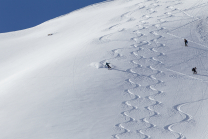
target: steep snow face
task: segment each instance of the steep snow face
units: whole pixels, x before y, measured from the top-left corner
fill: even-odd
[[[92,5],[64,16],[59,17],[32,28],[20,31],[0,34],[0,132],[0,138],[13,139],[49,139],[85,139],[132,139],[136,138],[147,139],[207,139],[208,93],[207,89],[208,81],[208,69],[207,56],[208,48],[206,43],[207,29],[207,18],[206,11],[208,1],[198,1],[178,0],[174,1],[164,0],[116,0]],[[196,66],[198,74],[193,74],[191,69]],[[108,70],[104,64],[109,62],[112,69]],[[184,38],[188,39],[188,48],[184,44]]]

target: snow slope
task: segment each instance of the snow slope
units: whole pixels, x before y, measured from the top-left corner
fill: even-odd
[[[208,50],[207,41],[208,19],[207,8],[208,1],[202,0],[174,0],[114,0],[92,5],[63,16],[56,18],[29,29],[19,31],[0,34],[0,121],[0,138],[6,139],[121,139],[208,139],[208,122],[207,118],[208,112],[208,92],[207,88],[208,82]],[[113,70],[106,70],[105,62],[110,62]],[[193,75],[191,69],[196,66],[198,74]],[[188,40],[188,47],[184,46],[183,38]]]

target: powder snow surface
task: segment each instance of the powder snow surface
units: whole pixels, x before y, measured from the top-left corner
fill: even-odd
[[[208,44],[208,0],[115,0],[92,5],[68,14],[43,23],[35,27],[20,31],[0,34],[0,139],[7,139],[208,139]],[[193,74],[191,69],[196,66],[198,74]],[[104,64],[109,62],[112,69],[108,70]],[[188,47],[184,46],[184,38],[188,39]]]

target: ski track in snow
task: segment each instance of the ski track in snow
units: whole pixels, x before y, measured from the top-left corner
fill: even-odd
[[[148,128],[138,129],[135,131],[138,135],[139,134],[143,135],[144,139],[152,138],[150,137],[152,136],[145,134],[145,130],[148,129],[157,127],[156,126],[148,121],[149,118],[156,116],[157,116],[161,113],[155,111],[154,108],[157,105],[159,105],[163,102],[160,102],[154,99],[154,96],[159,95],[164,92],[156,89],[150,85],[148,85],[145,87],[158,93],[151,95],[147,96],[144,98],[142,99],[147,99],[150,101],[154,102],[154,104],[145,107],[143,108],[147,110],[154,114],[149,114],[149,116],[139,119],[137,120],[129,115],[127,114],[132,112],[131,111],[139,109],[137,107],[137,106],[132,105],[131,102],[132,101],[143,98],[140,96],[135,94],[128,89],[124,91],[126,93],[133,97],[131,100],[124,101],[122,104],[130,108],[129,110],[121,112],[121,115],[126,119],[128,118],[129,120],[124,123],[132,122],[139,123],[138,120],[146,124],[150,126],[146,127]],[[141,40],[140,39],[140,37],[145,36],[145,34],[139,32],[142,30],[148,28],[138,24],[139,30],[137,30],[133,31],[140,34],[136,37],[131,39],[131,40],[136,41],[134,42],[138,44],[132,44],[135,48],[139,47],[139,50],[137,51],[140,51],[144,50],[144,48],[139,46],[149,45],[151,44],[150,42],[143,40],[138,43],[137,41]],[[123,123],[120,123],[116,125],[114,125],[124,131],[118,134],[112,135],[113,138],[115,138],[119,139],[119,136],[121,136],[128,133],[132,132],[134,132],[129,129],[125,128],[123,125]],[[148,76],[146,76],[152,80],[156,80],[158,84],[164,81],[157,80],[154,76],[156,74],[163,71],[161,71],[153,68],[149,65],[145,67],[148,68],[152,70],[152,71],[156,71],[158,72]],[[127,82],[133,86],[135,86],[132,88],[137,88],[141,86],[141,85],[136,83],[130,79],[127,79],[126,82]],[[129,61],[138,67],[136,68],[143,68],[143,66],[139,64],[138,64],[133,60]],[[140,75],[132,69],[129,69],[129,72],[138,76]],[[143,15],[143,19],[144,18],[147,20],[151,18],[151,17],[147,15]],[[148,49],[154,53],[155,53],[159,52],[154,49],[154,48],[150,48]],[[135,51],[134,50],[131,54],[135,55],[136,57],[140,55]],[[159,35],[153,31],[149,33],[151,33],[156,36]],[[149,59],[154,60],[158,62],[154,57],[150,57]],[[152,13],[157,12],[152,9],[146,9],[152,11]],[[143,21],[141,22],[145,23],[147,22]],[[156,40],[160,38],[159,36],[158,38],[154,40]],[[142,58],[144,58],[143,55]]]
[[[127,70],[132,75],[137,76],[133,79],[129,78],[124,81],[132,86],[132,87],[128,89],[124,90],[124,93],[130,95],[131,99],[122,102],[122,106],[130,109],[121,112],[120,114],[124,117],[125,121],[121,123],[115,125],[116,129],[119,129],[120,133],[112,135],[112,138],[121,139],[124,135],[129,136],[133,133],[141,135],[143,139],[148,139],[153,138],[145,132],[146,130],[155,128],[158,126],[148,120],[153,117],[157,117],[161,114],[153,108],[158,105],[159,107],[163,103],[155,99],[155,97],[163,94],[164,92],[153,87],[155,85],[160,84],[164,84],[163,81],[156,78],[157,74],[163,73],[163,71],[156,68],[159,65],[163,65],[162,61],[157,60],[157,57],[164,56],[166,54],[155,49],[162,47],[163,49],[166,45],[159,42],[160,39],[165,37],[156,31],[165,31],[167,28],[160,26],[164,23],[168,21],[164,19],[164,17],[171,18],[175,15],[171,12],[177,11],[182,12],[189,17],[185,12],[174,7],[176,5],[181,4],[181,2],[169,2],[174,5],[167,6],[164,8],[172,10],[164,13],[156,19],[160,23],[156,24],[149,24],[148,20],[152,19],[154,17],[150,15],[156,13],[157,13],[156,7],[162,6],[160,2],[158,1],[146,1],[143,6],[139,5],[138,9],[124,13],[119,17],[122,19],[126,18],[126,22],[116,24],[108,28],[109,30],[114,29],[123,24],[130,21],[136,21],[136,18],[130,16],[136,11],[141,9],[144,10],[145,8],[148,14],[144,14],[139,22],[140,24],[136,25],[136,30],[132,31],[138,36],[131,38],[133,49],[137,49],[129,53],[137,58],[135,59],[147,61],[144,66],[133,59],[129,59],[129,61],[134,67]],[[188,103],[177,104],[172,108],[185,117],[184,119],[178,122],[167,125],[162,128],[172,133],[178,139],[185,139],[186,137],[181,133],[173,130],[174,126],[191,120],[192,116],[182,111],[181,108],[185,105],[190,104]],[[142,118],[138,119],[131,116],[131,111],[138,111],[138,107],[131,102],[135,101],[139,101],[140,99],[143,100],[145,99],[153,103],[152,104],[144,107],[145,110],[149,111],[149,114]],[[131,89],[141,88],[139,87],[147,87],[145,88],[156,92],[156,93],[143,97],[131,91]],[[148,126],[133,131],[124,126],[128,123],[133,123],[138,124],[143,123]],[[142,76],[146,81],[151,83],[145,85],[133,81]],[[112,34],[108,34],[101,37],[98,39],[102,42],[108,41]],[[117,49],[115,50],[111,50],[116,59],[123,56]],[[148,69],[151,73],[148,73],[148,75],[142,75],[140,72],[141,69],[146,70]],[[147,38],[147,30],[149,31],[148,34],[152,36],[151,40],[146,40],[145,37]],[[154,30],[150,30],[151,27],[154,27]],[[148,6],[147,4],[145,4],[149,2],[151,3]],[[166,35],[174,35],[169,33]],[[153,60],[155,62],[149,62]],[[144,51],[149,51],[148,53]]]
[[[181,133],[179,133],[173,130],[172,127],[177,124],[184,123],[182,122],[187,122],[193,119],[192,116],[182,111],[181,108],[182,107],[185,105],[190,104],[188,103],[184,103],[176,105],[173,107],[176,111],[185,116],[185,118],[180,121],[176,123],[171,124],[164,127],[164,129],[171,131],[173,133],[179,134],[178,135],[177,139],[178,138],[179,139],[185,139],[186,137]]]

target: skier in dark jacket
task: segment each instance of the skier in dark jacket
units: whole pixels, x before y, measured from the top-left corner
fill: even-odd
[[[111,64],[106,62],[106,66],[109,68],[107,69],[111,69],[110,65],[108,64]]]
[[[197,69],[195,66],[193,69],[192,67],[193,74],[197,74],[196,68]]]
[[[188,46],[188,42],[185,38],[184,40],[185,46]]]

